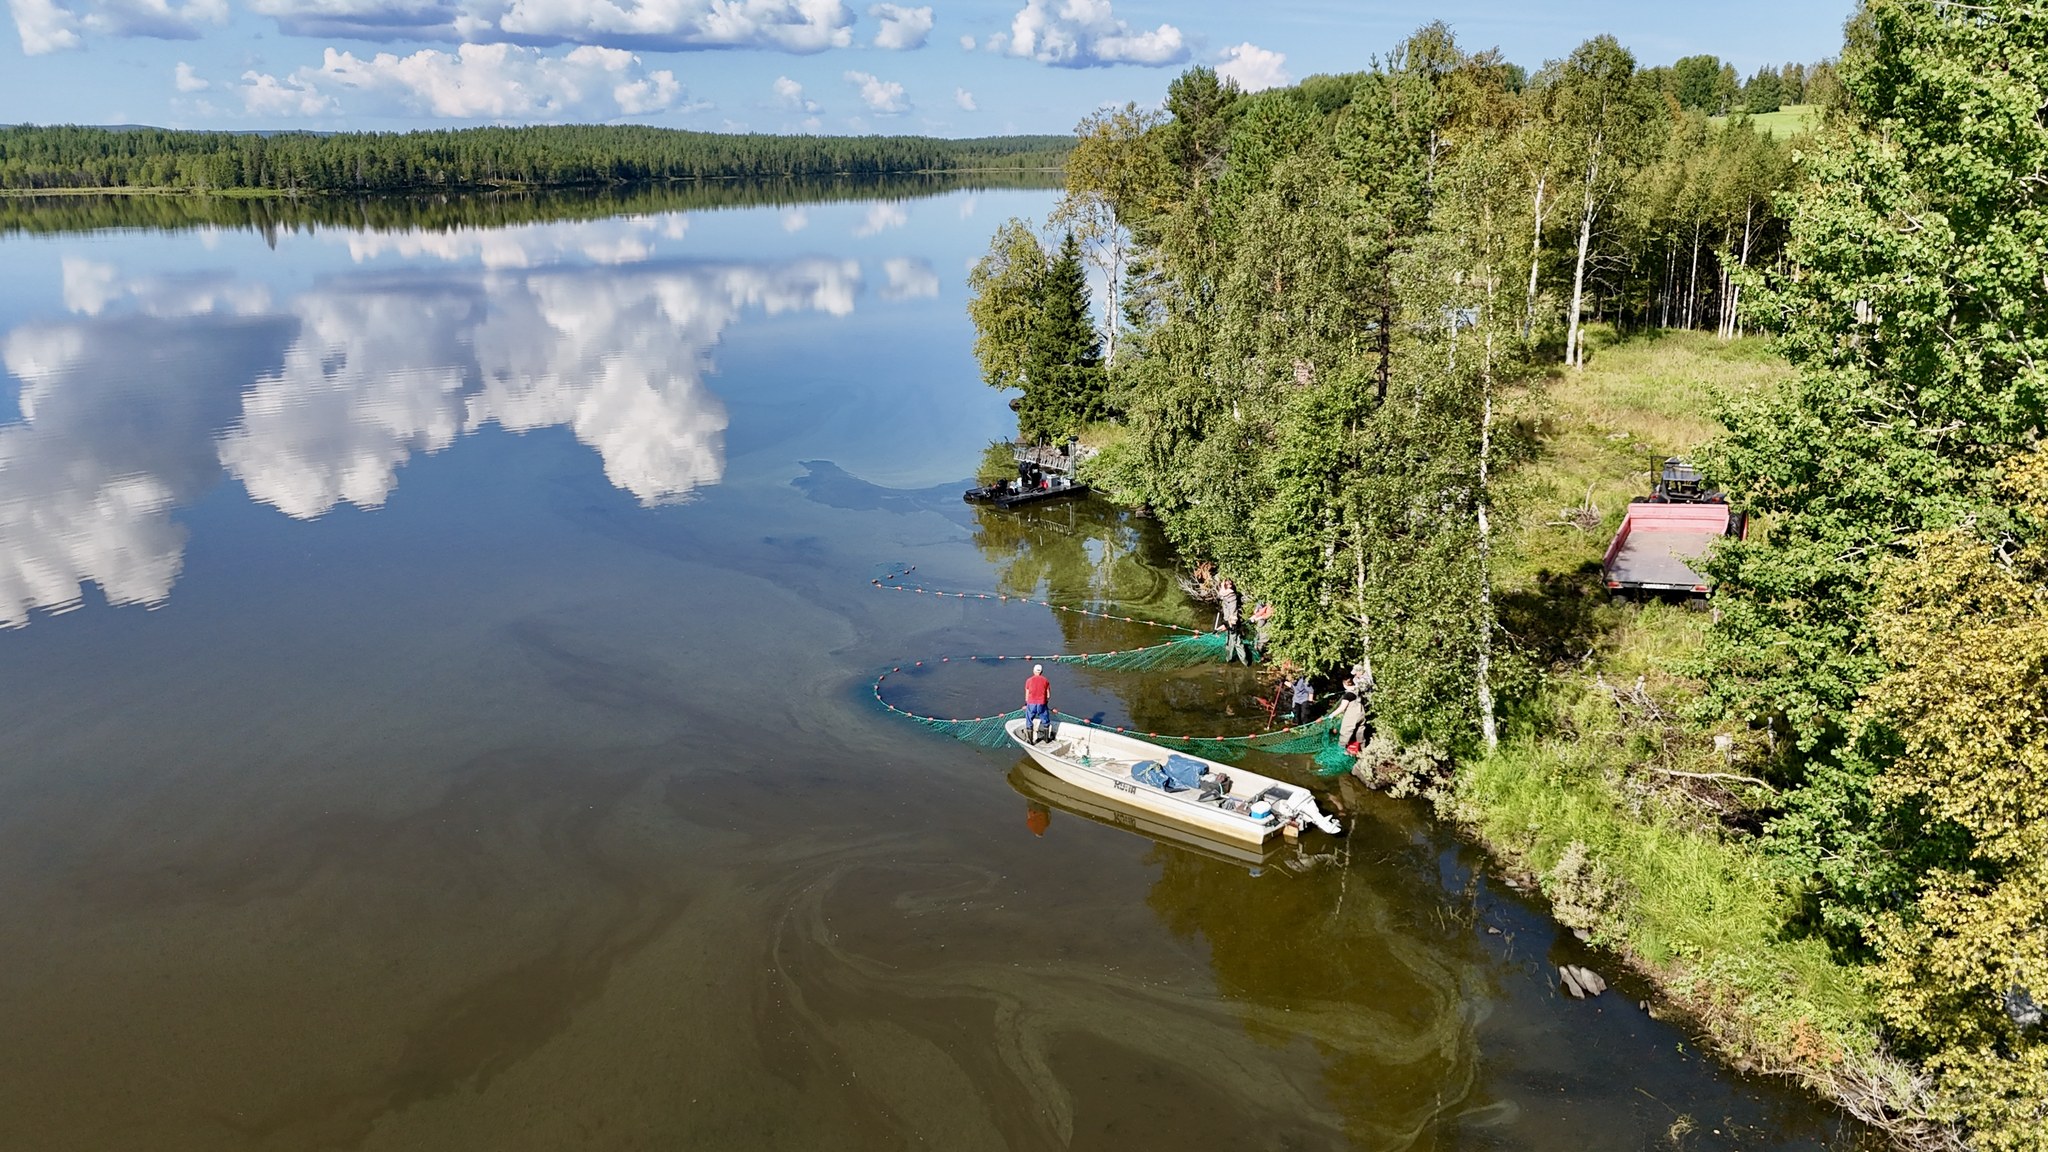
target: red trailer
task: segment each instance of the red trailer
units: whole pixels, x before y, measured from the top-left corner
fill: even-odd
[[[1740,538],[1746,531],[1746,516],[1733,512],[1723,495],[1705,491],[1696,471],[1677,459],[1667,461],[1652,499],[1631,502],[1603,561],[1606,587],[1615,592],[1675,592],[1688,595],[1706,595],[1711,584],[1694,566],[1716,539],[1726,536]]]

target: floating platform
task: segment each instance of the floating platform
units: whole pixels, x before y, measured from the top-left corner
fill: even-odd
[[[1005,484],[991,485],[970,489],[963,493],[963,499],[968,503],[990,505],[1004,509],[1057,500],[1085,496],[1091,492],[1089,484],[1058,475],[1047,476],[1042,486],[1027,488]]]

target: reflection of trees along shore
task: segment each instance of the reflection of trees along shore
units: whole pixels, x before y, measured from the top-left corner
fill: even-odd
[[[123,280],[111,267],[68,261],[64,297],[76,318],[23,325],[0,341],[0,360],[22,381],[20,421],[0,427],[0,624],[21,626],[33,610],[74,606],[90,581],[115,604],[162,602],[180,571],[185,535],[169,516],[231,474],[253,495],[294,517],[315,518],[342,502],[376,508],[390,495],[403,462],[493,422],[513,432],[563,425],[600,454],[607,479],[648,505],[677,501],[723,477],[726,411],[702,380],[712,350],[742,311],[851,313],[862,277],[857,263],[812,258],[777,264],[640,264],[625,268],[559,267],[527,272],[448,270],[339,276],[276,308],[266,288],[221,277]]]
[[[490,228],[509,224],[608,218],[625,215],[732,208],[774,207],[886,198],[917,199],[970,190],[1057,187],[1057,173],[995,170],[989,171],[784,179],[702,179],[558,190],[467,190],[414,194],[225,197],[196,194],[148,195],[89,194],[0,196],[0,233],[55,233],[117,228],[185,229],[190,228],[246,229],[266,233],[327,228],[376,231]]]
[[[246,133],[26,125],[0,129],[0,188],[133,187],[177,189],[269,189],[297,193],[460,188],[464,187],[606,185],[642,180],[768,178],[919,173],[984,169],[1045,169],[1058,167],[1073,141],[1067,136],[1007,136],[965,139],[900,136],[833,137],[692,132],[641,125],[548,125],[384,133]]]

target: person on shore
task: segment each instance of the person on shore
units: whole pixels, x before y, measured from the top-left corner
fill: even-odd
[[[1235,661],[1250,665],[1251,659],[1245,647],[1242,628],[1242,599],[1231,579],[1225,578],[1219,581],[1217,629],[1226,633],[1226,663]]]
[[[1034,743],[1049,741],[1052,737],[1053,720],[1050,705],[1050,686],[1042,664],[1034,664],[1032,675],[1025,681],[1025,707],[1027,726],[1027,742]],[[1043,727],[1042,736],[1040,729],[1041,723]]]
[[[1251,612],[1250,619],[1253,632],[1250,654],[1253,659],[1262,659],[1268,644],[1270,624],[1274,614],[1274,609],[1270,602],[1261,601]]]
[[[1314,690],[1309,676],[1305,672],[1292,684],[1292,709],[1293,725],[1298,727],[1307,723],[1313,703]]]
[[[1362,749],[1367,734],[1369,713],[1353,679],[1346,679],[1334,730],[1335,738],[1348,754],[1356,755]]]

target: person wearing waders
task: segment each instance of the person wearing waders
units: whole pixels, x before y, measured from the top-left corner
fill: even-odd
[[[1307,723],[1314,695],[1313,688],[1309,676],[1305,673],[1292,684],[1292,708],[1293,724],[1298,727]]]
[[[1356,756],[1362,747],[1368,728],[1368,713],[1365,703],[1360,697],[1355,679],[1346,679],[1333,735],[1347,753]]]
[[[1249,665],[1250,659],[1244,645],[1242,634],[1242,600],[1232,581],[1226,578],[1219,582],[1217,629],[1226,632],[1226,662],[1238,661]]]
[[[1025,683],[1025,716],[1027,723],[1027,743],[1037,743],[1052,740],[1053,723],[1049,700],[1049,681],[1043,674],[1043,664],[1034,664],[1032,674]],[[1038,728],[1041,723],[1044,727],[1042,737]]]

